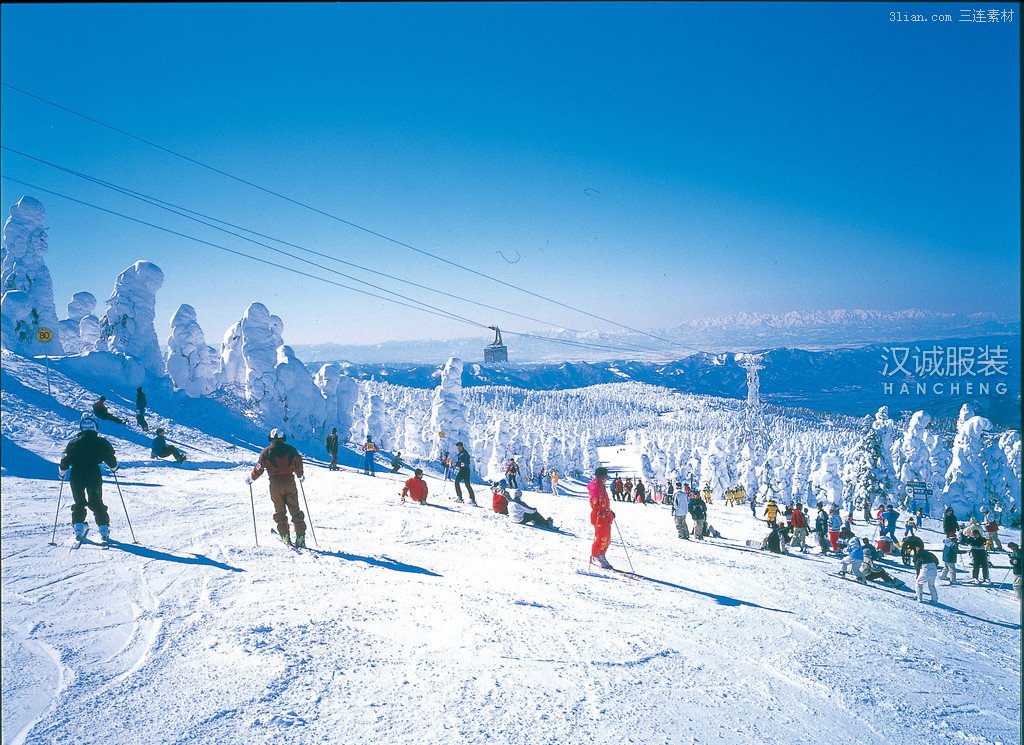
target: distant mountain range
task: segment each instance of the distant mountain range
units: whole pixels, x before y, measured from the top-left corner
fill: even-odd
[[[987,313],[966,314],[942,313],[912,309],[890,312],[841,308],[836,310],[766,314],[742,313],[730,316],[689,321],[669,328],[649,331],[652,336],[630,332],[545,332],[526,337],[504,331],[510,362],[523,363],[576,361],[591,362],[626,358],[648,362],[680,358],[698,350],[709,353],[751,351],[795,346],[808,351],[936,339],[979,337],[1003,334],[1020,336],[1020,320]],[[344,360],[355,363],[396,362],[438,364],[453,356],[468,362],[483,360],[483,348],[493,340],[491,336],[450,340],[412,340],[369,345],[348,345],[334,344],[294,345],[295,353],[304,360]],[[572,344],[536,338],[542,336]],[[575,345],[589,344],[606,349]]]
[[[819,351],[781,347],[764,352],[760,377],[761,396],[766,403],[860,416],[864,416],[887,404],[894,419],[900,412],[924,409],[936,417],[955,417],[963,403],[971,403],[977,412],[1003,427],[1021,428],[1021,349],[1019,333],[900,342],[895,352],[892,344],[872,344],[859,347]],[[648,362],[631,360],[487,365],[469,362],[464,367],[463,386],[502,385],[538,390],[567,389],[612,382],[637,381],[686,392],[741,399],[746,397],[746,371],[735,362],[734,353],[699,353],[671,362]],[[353,378],[378,380],[419,388],[435,387],[444,361],[428,364],[339,362]],[[928,358],[945,362],[951,346],[961,359],[968,356],[975,360],[973,368],[956,375],[938,375],[914,365]],[[977,364],[982,356],[1005,360],[1005,365],[987,367]],[[909,374],[890,374],[900,361]]]

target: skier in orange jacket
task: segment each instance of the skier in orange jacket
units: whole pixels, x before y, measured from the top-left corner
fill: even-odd
[[[591,513],[591,522],[595,530],[595,538],[592,548],[592,560],[598,563],[602,567],[608,569],[612,568],[605,555],[611,539],[611,528],[615,515],[610,508],[609,498],[605,483],[608,473],[606,468],[602,466],[596,469],[594,478],[587,486],[590,497]]]

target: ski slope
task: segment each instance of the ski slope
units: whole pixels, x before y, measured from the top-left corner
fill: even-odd
[[[708,518],[724,539],[680,542],[667,507],[613,503],[618,519],[609,558],[619,568],[633,566],[642,579],[591,569],[587,561],[592,534],[583,485],[562,480],[563,497],[526,491],[523,497],[563,527],[563,534],[516,525],[490,511],[490,490],[476,486],[479,508],[453,502],[451,485],[429,476],[431,507],[399,503],[398,493],[407,474],[367,477],[349,467],[330,473],[312,452],[304,488],[319,549],[297,553],[275,541],[266,478],[253,483],[253,503],[244,479],[261,443],[228,435],[223,422],[192,417],[187,426],[155,402],[156,417],[191,456],[185,467],[149,460],[148,441],[135,427],[102,426],[123,464],[118,481],[138,544],[133,543],[115,483],[103,486],[116,542],[108,551],[89,543],[73,550],[67,505],[60,514],[56,547],[49,544],[60,485],[55,464],[82,411],[98,395],[83,382],[52,372],[49,397],[40,365],[5,355],[3,374],[2,605],[3,743],[530,743],[1003,743],[1020,743],[1020,610],[1008,580],[997,588],[940,585],[940,606],[919,604],[908,593],[837,579],[837,561],[814,554],[775,556],[745,546],[765,532],[748,508],[711,504]],[[992,578],[998,583],[1009,567],[1006,554],[995,554]],[[931,520],[923,536],[931,549],[940,543]],[[890,562],[887,570],[909,582],[910,570]],[[637,459],[623,450],[614,465],[626,469]],[[1003,530],[1003,544],[1020,534]]]

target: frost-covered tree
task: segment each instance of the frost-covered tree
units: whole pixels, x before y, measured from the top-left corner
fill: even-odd
[[[322,366],[314,377],[314,381],[325,401],[325,429],[329,432],[331,428],[337,428],[339,437],[342,441],[349,437],[353,421],[353,412],[359,397],[358,384],[350,377],[344,374],[336,364],[329,363]]]
[[[2,343],[4,347],[23,355],[49,354],[58,355],[65,353],[61,341],[51,278],[44,259],[48,246],[45,223],[46,212],[42,204],[32,197],[24,196],[10,208],[10,214],[3,228],[3,239],[0,248],[0,314],[2,318]],[[49,343],[40,342],[35,334],[42,328],[49,328],[54,335]]]
[[[277,363],[274,370],[275,380],[276,408],[281,412],[281,421],[286,430],[298,439],[319,438],[325,434],[323,430],[326,413],[326,403],[307,368],[295,355],[290,346],[281,344],[277,349]]]
[[[740,461],[737,468],[737,481],[738,485],[743,487],[747,498],[752,500],[756,498],[759,486],[756,467],[752,459],[752,454],[749,445],[745,444],[742,449]]]
[[[863,428],[861,437],[850,459],[854,465],[853,478],[853,496],[855,503],[876,509],[889,503],[892,499],[893,489],[890,474],[890,460],[883,445],[885,429],[875,426],[878,421],[877,416],[874,421],[869,423]]]
[[[113,291],[107,302],[107,310],[102,319],[102,339],[106,350],[133,358],[147,370],[162,377],[165,370],[165,362],[155,328],[156,294],[164,282],[164,274],[156,264],[141,259],[126,269],[117,277]]]
[[[832,452],[827,452],[822,455],[818,468],[813,471],[810,478],[817,500],[826,504],[841,507],[843,503],[843,480],[840,473],[840,460],[837,454]]]
[[[455,454],[455,443],[462,440],[467,446],[472,447],[472,440],[466,418],[466,405],[463,399],[462,379],[463,363],[459,358],[449,358],[442,371],[440,383],[435,390],[431,405],[430,432],[431,442],[430,459],[438,459],[443,449]],[[445,431],[445,436],[442,440],[438,434]]]
[[[1014,506],[1020,509],[1022,479],[1021,460],[1021,434],[1016,431],[1008,431],[999,436],[998,445],[1003,454],[1004,462],[1004,474],[1006,478],[1006,501],[1002,505],[1007,511]]]
[[[219,387],[219,372],[220,358],[216,349],[206,344],[204,333],[197,320],[197,315],[193,307],[182,304],[177,310],[171,320],[171,333],[167,341],[167,348],[165,360],[165,369],[175,387],[191,398],[209,395]]]
[[[72,300],[67,306],[67,319],[59,321],[58,325],[61,339],[65,352],[69,354],[76,354],[95,350],[97,341],[101,333],[101,325],[99,319],[93,314],[97,304],[95,296],[88,292],[77,292],[72,296]]]
[[[734,480],[727,443],[724,437],[719,436],[712,439],[707,448],[701,461],[700,486],[702,490],[709,485],[714,499],[723,499],[726,490],[732,486]]]
[[[945,487],[943,491],[943,498],[946,506],[952,507],[958,518],[979,514],[978,510],[986,501],[984,495],[985,491],[984,450],[983,435],[991,429],[991,421],[973,414],[973,409],[965,403],[959,416],[950,465],[945,474]]]

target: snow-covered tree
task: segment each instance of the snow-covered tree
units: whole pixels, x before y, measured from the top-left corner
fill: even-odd
[[[165,370],[165,362],[155,328],[156,293],[164,283],[163,271],[153,262],[139,260],[126,269],[117,277],[113,291],[107,302],[107,310],[102,320],[102,337],[105,348],[109,351],[132,357],[150,372],[162,376]]]
[[[180,305],[171,320],[171,333],[168,338],[165,365],[166,372],[176,388],[193,398],[208,395],[219,387],[219,369],[220,359],[216,349],[206,344],[204,333],[197,320],[197,316],[193,307],[188,305]]]
[[[88,292],[78,292],[73,295],[71,302],[67,306],[67,319],[59,321],[58,325],[61,339],[65,352],[69,354],[75,354],[95,350],[102,328],[99,319],[93,314],[97,304],[95,296]]]
[[[851,457],[854,468],[853,498],[856,504],[864,504],[876,509],[891,502],[893,498],[893,487],[890,475],[890,461],[883,444],[886,429],[876,426],[878,417],[863,428],[861,437]]]
[[[963,404],[958,420],[957,431],[954,441],[951,463],[945,475],[945,487],[943,491],[943,498],[946,505],[952,508],[959,519],[978,514],[979,508],[985,504],[985,478],[983,456],[984,450],[983,435],[991,429],[991,423],[985,418],[974,415],[973,410],[968,404]]]
[[[447,450],[454,457],[456,441],[463,441],[467,446],[471,446],[471,441],[469,427],[466,421],[466,407],[463,397],[462,380],[463,362],[457,358],[449,358],[442,371],[440,383],[435,390],[431,406],[430,431],[431,444],[430,459],[438,459],[442,451]],[[443,440],[439,435],[440,431],[445,433]]]

